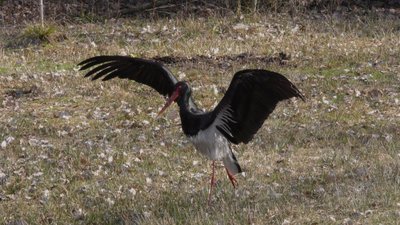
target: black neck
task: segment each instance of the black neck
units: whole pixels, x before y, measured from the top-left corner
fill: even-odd
[[[184,111],[187,113],[194,113],[194,114],[202,112],[203,111],[199,109],[191,97],[191,90],[189,87],[182,96],[178,99],[177,104],[179,105],[180,109],[180,111]]]
[[[180,110],[180,114],[183,132],[188,136],[196,135],[201,128],[202,128],[202,124],[203,120],[202,119],[204,114],[196,105],[193,101],[191,97],[191,92],[189,88],[184,94],[177,102],[179,106]]]

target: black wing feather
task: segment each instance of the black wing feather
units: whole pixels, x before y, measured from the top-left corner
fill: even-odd
[[[174,90],[174,86],[178,81],[172,73],[160,63],[149,60],[139,58],[135,58],[127,56],[97,56],[85,60],[77,65],[81,66],[80,70],[85,70],[91,68],[86,74],[85,77],[92,76],[92,80],[100,79],[102,76],[104,81],[117,77],[123,79],[129,79],[134,80],[140,83],[148,85],[164,96],[170,96]]]
[[[304,100],[304,96],[300,92],[289,80],[282,75],[274,72],[263,70],[242,70],[235,74],[227,91],[222,99],[213,112],[213,118],[217,118],[220,113],[229,114],[222,120],[216,128],[225,135],[231,142],[236,144],[249,142],[275,108],[278,102],[293,97],[298,97]]]

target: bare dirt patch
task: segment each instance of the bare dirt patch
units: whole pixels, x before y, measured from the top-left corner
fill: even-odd
[[[216,66],[222,68],[232,67],[232,64],[246,64],[251,63],[258,64],[256,63],[269,64],[276,64],[282,66],[287,64],[290,58],[286,53],[281,52],[276,56],[261,56],[249,53],[245,53],[233,55],[215,56],[210,56],[200,55],[188,57],[170,56],[156,56],[151,59],[161,62],[165,64],[181,66],[185,66],[187,64],[203,64],[211,66]]]

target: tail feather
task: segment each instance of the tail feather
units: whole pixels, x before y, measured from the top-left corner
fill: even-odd
[[[227,156],[222,160],[225,167],[232,175],[243,172],[233,152],[231,150],[231,154]]]

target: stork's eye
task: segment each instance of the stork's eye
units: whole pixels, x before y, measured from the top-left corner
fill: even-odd
[[[184,88],[184,84],[179,84],[176,89],[177,89],[177,90],[180,94]]]

